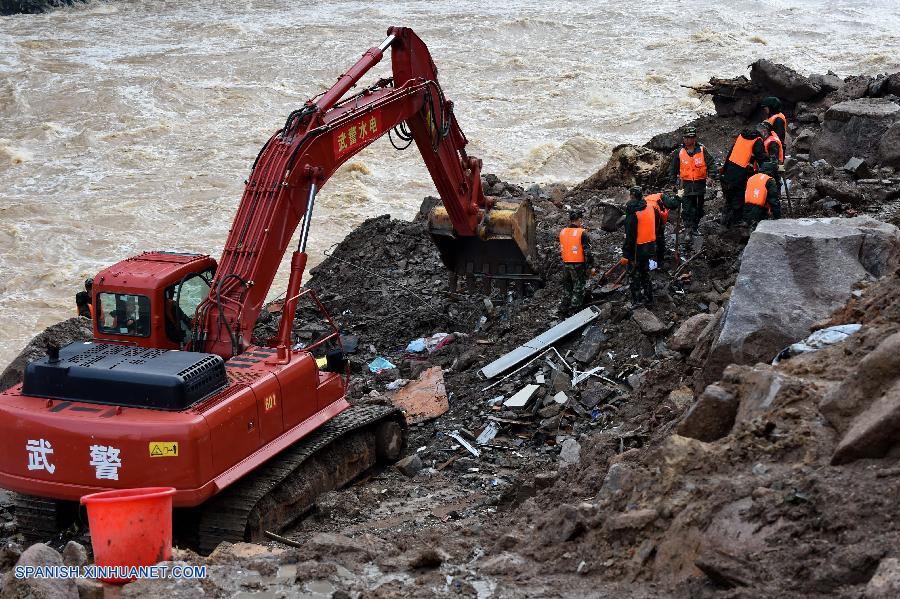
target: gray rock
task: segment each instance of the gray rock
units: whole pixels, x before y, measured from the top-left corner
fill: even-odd
[[[97,580],[83,578],[79,578],[75,580],[79,599],[103,599],[105,592],[103,583]]]
[[[871,173],[871,169],[865,159],[853,157],[843,166],[843,169],[851,174],[857,179],[868,177]]]
[[[79,599],[78,590],[74,579],[36,578],[16,578],[12,570],[4,575],[1,599],[24,599],[28,598],[41,599]],[[16,565],[21,566],[55,566],[60,567],[64,565],[61,555],[45,544],[40,543],[31,546],[23,552]]]
[[[591,326],[587,329],[573,355],[576,360],[584,364],[592,362],[596,357],[603,343],[607,341],[607,337],[598,326]]]
[[[544,489],[553,486],[557,481],[559,477],[558,471],[546,471],[535,474],[534,479],[534,484],[537,489]]]
[[[601,497],[614,495],[618,492],[626,492],[630,490],[633,485],[632,483],[633,475],[632,470],[626,465],[619,463],[611,464],[599,493]]]
[[[603,231],[610,232],[615,232],[621,225],[624,220],[624,212],[623,208],[614,204],[607,202],[600,202],[593,208],[593,216],[600,221],[600,227]]]
[[[616,389],[599,383],[593,383],[582,392],[580,402],[582,406],[589,410],[593,409],[597,405],[604,402],[616,393]]]
[[[831,460],[832,465],[845,464],[859,459],[884,457],[892,447],[900,443],[900,381],[887,394],[879,398],[866,410],[857,416],[835,450]]]
[[[875,573],[869,581],[865,589],[864,594],[865,599],[894,599],[900,596],[900,559],[887,557],[882,559]]]
[[[808,154],[816,135],[816,130],[809,127],[802,127],[791,139],[791,151],[797,154]]]
[[[875,348],[859,361],[841,383],[826,393],[819,405],[819,410],[833,427],[842,435],[846,434],[859,414],[865,412],[875,400],[885,394],[885,391],[895,384],[900,367],[900,333],[895,333],[882,340]]]
[[[878,159],[881,164],[896,167],[900,167],[900,122],[896,122],[888,128],[879,141],[878,152]]]
[[[687,387],[680,387],[671,391],[667,399],[674,405],[677,410],[682,411],[688,408],[693,404],[694,398],[693,392]]]
[[[658,516],[657,510],[652,508],[646,508],[644,509],[632,510],[610,516],[606,522],[606,529],[612,531],[616,531],[630,529],[641,529],[655,520]]]
[[[567,374],[561,370],[554,370],[551,379],[551,385],[555,393],[571,389],[571,380]]]
[[[74,317],[51,326],[33,338],[13,361],[6,368],[0,376],[0,390],[4,390],[22,381],[25,368],[31,361],[46,355],[46,347],[49,342],[62,347],[76,341],[86,341],[91,339],[93,334],[90,320],[83,317]]]
[[[691,407],[675,430],[679,435],[696,439],[706,442],[711,442],[726,436],[731,430],[734,424],[738,409],[739,401],[734,395],[723,388],[716,385],[709,385]]]
[[[578,465],[580,462],[580,455],[581,445],[575,440],[570,438],[562,442],[559,459],[561,467]]]
[[[853,219],[827,218],[763,221],[751,236],[742,256],[740,270],[724,316],[721,331],[713,344],[704,369],[704,381],[716,381],[726,364],[769,363],[782,348],[808,335],[810,325],[828,316],[848,301],[854,284],[892,272],[900,263],[900,229],[868,217],[858,217]]]
[[[810,75],[809,79],[811,83],[818,86],[823,93],[829,93],[839,89],[844,85],[843,81],[835,74],[829,71],[828,73],[824,75],[818,74]]]
[[[816,191],[823,197],[830,197],[842,202],[857,205],[862,203],[865,197],[861,191],[856,186],[851,183],[834,181],[827,179],[818,179],[815,184]]]
[[[69,541],[65,546],[62,552],[62,557],[66,566],[82,566],[88,563],[88,554],[86,548],[82,545],[74,541]]]
[[[887,131],[900,117],[900,105],[885,98],[861,98],[834,104],[825,114],[822,129],[815,139],[810,150],[812,159],[824,158],[833,164],[842,164],[854,156],[866,159],[873,163],[878,160],[880,142]]]
[[[701,334],[711,321],[715,318],[713,314],[699,313],[689,318],[683,322],[669,340],[668,346],[675,350],[690,351],[696,346]]]
[[[413,477],[422,470],[423,464],[417,452],[411,455],[406,457],[395,463],[395,467],[403,474],[409,477]]]
[[[666,326],[651,312],[645,308],[639,308],[633,311],[632,317],[641,330],[646,334],[656,334],[665,330]]]
[[[789,67],[766,60],[761,59],[751,65],[750,72],[750,79],[779,98],[791,102],[796,102],[809,99],[821,93],[822,88],[807,77],[801,75]]]

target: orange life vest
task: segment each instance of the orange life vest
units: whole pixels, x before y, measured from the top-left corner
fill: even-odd
[[[746,139],[742,135],[738,135],[734,146],[728,158],[729,161],[745,169],[750,164],[753,153],[753,147],[757,138]]]
[[[745,195],[745,203],[762,207],[766,207],[767,203],[767,191],[766,184],[772,178],[765,174],[759,173],[752,176],[748,179]]]
[[[636,242],[638,246],[656,241],[656,209],[649,201],[646,208],[636,213],[637,221],[637,237]]]
[[[774,126],[776,120],[781,120],[783,123],[786,136],[787,132],[787,123],[785,115],[781,113],[774,114],[765,120]]]
[[[560,241],[562,258],[564,263],[584,263],[585,261],[582,239],[584,229],[567,227],[561,231],[559,237]]]
[[[92,303],[88,303],[87,306],[90,315],[89,317],[92,321],[94,318],[94,308]],[[80,307],[76,306],[76,315],[80,317],[81,313]]]
[[[692,157],[684,147],[679,151],[680,170],[680,178],[684,181],[699,181],[707,179],[707,170],[703,147],[700,145],[698,150]]]
[[[769,151],[769,147],[772,143],[776,143],[779,151],[779,163],[784,163],[784,154],[783,145],[780,139],[776,133],[773,130],[768,137],[764,141],[764,145],[767,155]]]
[[[664,224],[666,224],[668,220],[669,211],[662,202],[662,194],[660,193],[648,195],[643,199],[660,214]]]

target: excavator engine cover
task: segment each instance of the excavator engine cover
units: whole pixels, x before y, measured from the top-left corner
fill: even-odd
[[[487,281],[496,280],[505,285],[510,282],[535,281],[540,280],[534,269],[536,252],[534,211],[529,201],[500,200],[496,199],[492,208],[486,211],[479,225],[477,237],[466,237],[456,235],[446,208],[441,205],[434,206],[428,214],[428,228],[446,267],[456,276],[465,276],[470,280],[474,277]]]
[[[182,410],[224,388],[228,383],[223,358],[214,354],[176,351],[90,342],[76,342],[59,349],[58,358],[47,356],[31,362],[25,369],[22,393],[26,395],[59,400],[166,410]]]

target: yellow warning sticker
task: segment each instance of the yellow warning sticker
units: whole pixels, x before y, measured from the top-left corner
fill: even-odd
[[[178,442],[160,441],[149,442],[149,453],[150,457],[178,457],[179,451]]]

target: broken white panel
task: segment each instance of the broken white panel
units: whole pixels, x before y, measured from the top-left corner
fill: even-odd
[[[559,404],[566,404],[568,400],[568,397],[565,392],[561,391],[553,396],[554,401]]]
[[[504,402],[504,406],[515,408],[520,408],[525,406],[540,386],[536,384],[528,384]]]
[[[485,428],[477,438],[476,441],[477,444],[482,445],[489,443],[496,436],[499,431],[499,428],[496,422],[490,421]]]
[[[602,366],[597,366],[587,371],[579,372],[572,377],[571,383],[574,387],[579,384],[586,379],[598,372],[598,371],[605,370]]]
[[[502,373],[519,363],[535,355],[544,349],[599,317],[600,311],[596,306],[590,306],[558,324],[541,334],[482,368],[479,372],[482,377],[489,379]]]
[[[538,384],[544,384],[546,381],[545,376],[542,372],[538,372],[535,377]]]
[[[457,430],[454,430],[447,434],[458,442],[473,455],[476,457],[480,457],[480,451],[474,447],[467,441],[461,436]]]

